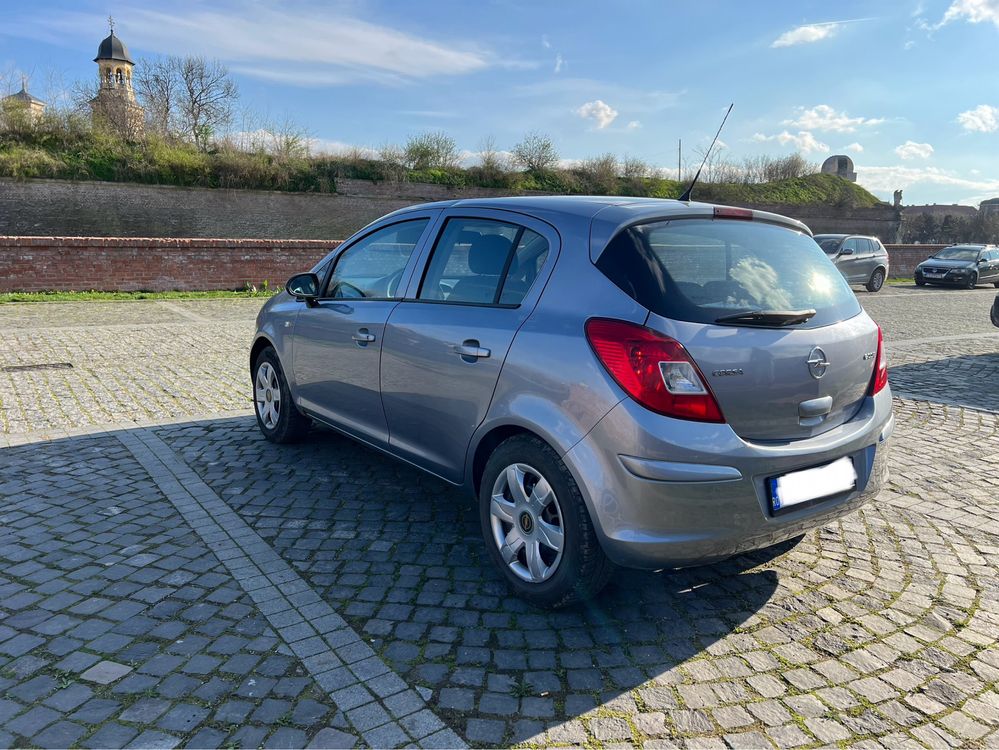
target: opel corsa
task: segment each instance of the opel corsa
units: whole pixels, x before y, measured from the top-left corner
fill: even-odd
[[[875,496],[885,479],[887,443],[893,424],[882,335],[804,224],[775,214],[696,203],[629,198],[531,197],[430,203],[397,211],[367,226],[263,306],[250,357],[257,422],[265,438],[279,444],[301,438],[315,420],[474,493],[490,558],[516,593],[541,606],[561,606],[592,595],[605,584],[614,564],[649,569],[691,566],[779,543],[854,511]]]

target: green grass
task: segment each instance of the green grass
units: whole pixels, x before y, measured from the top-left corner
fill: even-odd
[[[0,303],[103,301],[107,301],[215,299],[265,299],[277,293],[273,290],[261,291],[244,290],[238,291],[175,291],[153,292],[146,291],[126,292],[92,291],[40,292],[16,292],[0,293]]]
[[[77,117],[54,114],[34,123],[0,128],[0,177],[19,179],[57,179],[126,182],[193,187],[251,189],[302,192],[335,193],[337,179],[348,178],[378,181],[394,180],[439,184],[451,187],[488,187],[515,192],[533,190],[566,194],[601,194],[677,198],[686,186],[678,181],[659,178],[627,178],[595,173],[584,166],[540,172],[486,171],[482,167],[409,170],[400,165],[356,156],[285,156],[223,148],[202,152],[189,143],[152,136],[133,142],[94,129]],[[826,173],[760,184],[726,183],[700,183],[695,190],[695,199],[708,202],[801,205],[809,203],[845,207],[874,207],[882,202],[856,184]]]

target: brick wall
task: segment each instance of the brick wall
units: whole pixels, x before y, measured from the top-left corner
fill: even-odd
[[[307,270],[339,242],[335,241],[57,237],[22,237],[0,236],[0,292],[19,291],[148,291],[240,289],[247,283],[258,286],[264,281],[279,289],[293,273]]]
[[[916,265],[947,245],[929,245],[885,244],[889,253],[890,263],[889,276],[895,278],[902,277],[907,278],[913,276]]]
[[[21,291],[152,291],[240,289],[247,283],[258,286],[266,280],[272,287],[280,287],[294,273],[307,270],[340,241],[291,240],[204,239],[0,236],[0,292]],[[892,276],[911,277],[916,264],[938,250],[943,245],[888,245]]]

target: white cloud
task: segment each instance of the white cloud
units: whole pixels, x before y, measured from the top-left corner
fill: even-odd
[[[842,28],[849,24],[873,20],[872,18],[859,18],[801,25],[782,33],[770,46],[776,48],[787,47],[818,42],[836,35]]]
[[[840,29],[840,25],[836,23],[823,23],[798,26],[781,34],[777,39],[772,42],[771,47],[776,48],[786,47],[817,42],[832,36]]]
[[[785,130],[783,132],[773,135],[765,135],[761,133],[755,133],[751,139],[755,142],[776,142],[783,146],[791,145],[798,150],[806,154],[814,152],[823,153],[828,153],[830,149],[828,145],[816,139],[812,133],[807,131],[799,131],[796,135]]]
[[[844,147],[844,150],[849,151],[856,153],[861,153],[864,151],[864,147],[858,142],[854,142]]]
[[[986,132],[993,132],[999,129],[999,108],[989,105],[982,104],[971,110],[966,111],[959,114],[957,119],[963,128],[969,131]]]
[[[883,166],[866,166],[858,165],[856,169],[858,174],[858,182],[870,190],[887,193],[897,189],[907,189],[911,187],[927,185],[968,191],[981,196],[991,197],[999,193],[999,179],[970,179],[958,176],[954,172],[933,167]],[[966,198],[960,202],[971,204],[977,202],[970,198]]]
[[[547,49],[552,49],[552,43],[548,38],[548,34],[541,34],[541,46]]]
[[[999,0],[954,0],[947,10],[942,20],[938,26],[942,26],[956,20],[964,20],[973,24],[985,22],[991,22],[999,29]]]
[[[576,110],[576,114],[583,119],[593,119],[596,123],[597,129],[604,129],[610,125],[617,117],[619,112],[601,100],[597,99],[586,103],[581,106]]]
[[[626,126],[626,130],[636,130],[642,128],[642,123],[637,120],[633,120],[628,122]]]
[[[514,65],[475,45],[450,39],[433,40],[385,25],[356,18],[334,8],[317,6],[308,13],[286,12],[274,4],[255,2],[213,9],[185,0],[175,0],[176,7],[167,12],[149,8],[131,8],[120,24],[120,34],[148,53],[171,54],[208,54],[229,64],[231,68],[244,74],[301,86],[355,83],[403,84],[414,79],[467,74],[493,66]],[[100,14],[78,12],[41,15],[29,25],[50,34],[78,36],[79,29],[101,27]]]
[[[884,122],[884,118],[849,117],[845,112],[840,112],[825,104],[821,104],[809,109],[802,107],[797,108],[797,119],[784,120],[781,124],[788,125],[807,130],[829,131],[845,133],[852,133],[859,127],[865,127],[877,125]]]
[[[554,73],[557,74],[561,72],[565,66],[565,61],[561,53],[557,53],[555,60]]]
[[[921,159],[927,159],[933,154],[934,150],[932,146],[928,143],[920,143],[908,140],[904,143],[894,149],[896,155],[904,160]]]

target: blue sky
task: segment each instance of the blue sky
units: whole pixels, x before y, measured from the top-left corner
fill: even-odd
[[[240,86],[242,106],[266,121],[296,121],[323,149],[345,144],[378,147],[426,130],[444,130],[471,153],[491,134],[500,149],[510,149],[528,130],[550,133],[566,160],[611,153],[639,158],[675,171],[677,139],[682,137],[688,159],[710,140],[729,101],[736,104],[722,137],[725,156],[734,161],[764,153],[778,155],[798,150],[817,163],[832,154],[847,153],[856,161],[860,183],[889,201],[894,188],[903,188],[905,203],[976,203],[999,193],[999,0],[919,0],[884,2],[668,2],[664,0],[549,2],[529,0],[391,2],[308,0],[173,0],[168,3],[119,0],[37,0],[30,4],[4,4],[0,36],[0,84],[30,74],[32,93],[55,99],[76,80],[97,74],[92,60],[110,14],[134,58],[170,54],[203,54],[226,62]]]

